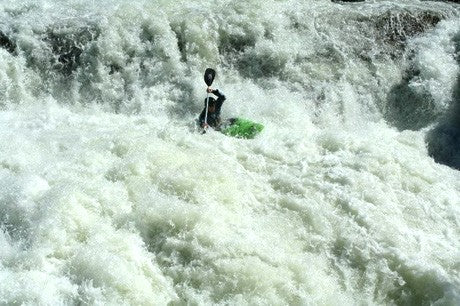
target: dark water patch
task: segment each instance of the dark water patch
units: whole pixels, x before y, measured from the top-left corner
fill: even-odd
[[[445,115],[441,119],[437,126],[427,134],[426,141],[429,155],[437,162],[448,166],[455,169],[460,170],[460,73],[457,78],[457,83],[453,95],[453,102]],[[456,43],[457,62],[460,67],[460,33],[453,38]]]
[[[408,266],[407,264],[396,259],[390,259],[390,269],[397,272],[399,276],[403,279],[404,284],[396,287],[397,288],[388,294],[389,299],[397,305],[432,305],[438,301],[442,301],[446,294],[445,284],[434,271],[416,271],[413,266]]]
[[[337,3],[341,3],[356,2],[365,2],[365,0],[331,0],[332,2]]]
[[[169,99],[179,101],[176,103],[171,104],[168,108],[169,115],[173,118],[183,118],[191,114],[196,114],[197,118],[202,107],[196,108],[196,104],[194,102],[195,98],[194,93],[194,87],[192,82],[189,78],[185,78],[181,80],[177,80],[173,81],[174,86],[177,90],[175,97],[171,96]],[[203,100],[206,96],[203,91]]]
[[[420,75],[420,71],[412,65],[406,70],[400,82],[392,87],[391,88],[387,96],[387,103],[383,112],[384,118],[391,124],[400,130],[418,130],[432,124],[441,115],[432,96],[428,91],[414,88],[411,84],[412,80]],[[409,61],[415,56],[411,52],[407,57]]]
[[[434,27],[443,19],[447,17],[445,13],[428,11],[410,12],[402,11],[404,12],[389,12],[382,16],[376,24],[379,29],[379,34],[380,38],[386,45],[391,47],[390,55],[393,59],[400,58],[405,54],[405,59],[409,64],[400,82],[392,87],[387,96],[387,102],[382,113],[385,119],[399,130],[418,130],[424,128],[440,119],[444,112],[437,104],[430,92],[426,89],[414,86],[416,79],[420,76],[420,72],[412,62],[415,57],[415,50],[405,50],[407,42],[409,38],[420,34]]]
[[[449,2],[456,3],[460,3],[460,0],[422,0],[420,1],[427,2]]]
[[[0,30],[0,47],[3,48],[12,54],[16,54],[16,44],[12,39],[2,32]]]
[[[238,69],[242,75],[242,76],[250,78],[273,77],[275,76],[280,77],[286,66],[288,62],[289,58],[288,54],[278,54],[269,49],[263,50],[258,50],[252,49],[247,52],[245,52],[238,62]]]
[[[426,140],[428,147],[428,151],[430,156],[438,163],[443,164],[455,169],[460,170],[460,127],[446,123],[438,126],[428,133]]]
[[[400,83],[393,86],[388,94],[386,107],[383,114],[385,119],[399,130],[418,130],[427,126],[435,121],[439,115],[440,115],[436,109],[435,102],[430,93],[425,91],[420,92],[411,87],[408,79],[403,79]]]
[[[4,12],[8,15],[14,18],[17,18],[28,14],[34,11],[35,10],[39,9],[40,5],[41,4],[31,3],[25,3],[14,6],[8,7],[10,6],[3,7]]]
[[[460,170],[460,77],[459,75],[454,95],[454,101],[453,105],[437,126],[427,134],[426,139],[429,155],[437,162],[446,165],[455,169]]]
[[[274,48],[268,46],[274,46],[275,37],[274,32],[277,25],[269,20],[260,20],[260,24],[252,24],[239,21],[232,21],[230,24],[224,23],[220,25],[219,30],[218,51],[225,64],[232,68],[236,68],[242,76],[255,79],[267,77],[280,76],[288,60],[287,56]],[[241,14],[248,14],[246,11]],[[254,16],[256,19],[261,17]]]
[[[44,41],[50,46],[54,56],[55,56],[56,60],[53,64],[53,68],[67,75],[71,74],[73,72],[82,64],[81,57],[82,53],[88,49],[91,42],[97,40],[99,33],[98,27],[92,27],[74,28],[64,27],[62,28],[50,28],[47,32]]]
[[[222,32],[219,37],[220,37],[219,46],[219,53],[223,54],[227,53],[240,52],[244,52],[247,48],[255,46],[256,40],[257,38],[249,33],[235,34],[226,33]]]
[[[292,60],[291,55],[286,51],[271,47],[271,44],[256,46],[257,41],[271,41],[273,40],[271,28],[266,24],[263,31],[259,33],[254,32],[245,37],[245,42],[241,45],[233,45],[234,50],[239,51],[235,61],[235,66],[243,77],[254,79],[276,77],[282,79],[288,62]]]
[[[183,62],[187,62],[187,43],[185,34],[186,26],[185,22],[183,22],[178,25],[174,26],[172,26],[172,29],[176,36],[177,42],[177,46],[181,56],[181,61]]]
[[[262,27],[253,27],[248,24],[234,24],[230,27],[228,26],[222,25],[219,30],[219,40],[218,45],[219,53],[227,57],[234,53],[238,54],[246,51],[251,48],[255,47],[257,41],[264,39],[269,40],[273,40],[273,35],[271,27],[269,24],[264,23]]]
[[[331,246],[331,251],[335,260],[332,264],[333,269],[338,272],[336,275],[343,286],[350,282],[347,278],[348,274],[343,274],[343,269],[333,268],[337,266],[337,262],[351,270],[356,277],[355,284],[361,290],[364,288],[373,289],[377,300],[383,302],[388,305],[431,305],[440,301],[445,301],[441,305],[448,305],[449,297],[449,290],[453,285],[442,279],[436,271],[428,269],[421,269],[417,266],[414,266],[412,262],[406,260],[391,252],[383,253],[375,253],[364,248],[355,242],[345,237],[338,237]]]

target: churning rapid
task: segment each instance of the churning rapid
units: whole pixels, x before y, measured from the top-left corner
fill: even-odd
[[[32,1],[2,0],[0,10],[0,304],[25,305],[127,304],[138,305],[229,305],[459,305],[460,294],[460,5],[452,2],[390,0],[349,3],[328,0],[244,1],[220,0],[174,1],[158,0],[132,1],[48,0]],[[213,130],[202,136],[195,123],[207,93],[202,73],[209,66],[218,71],[213,86],[225,92],[227,98],[222,109],[223,117],[243,117],[262,123],[266,129],[252,140],[229,137]]]

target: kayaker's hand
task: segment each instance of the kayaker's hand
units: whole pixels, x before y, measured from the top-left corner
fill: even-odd
[[[210,87],[207,88],[207,93],[212,93],[213,91],[214,90]]]

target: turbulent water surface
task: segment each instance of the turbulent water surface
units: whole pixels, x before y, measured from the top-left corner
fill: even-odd
[[[351,3],[325,0],[105,1],[4,0],[0,2],[0,304],[27,305],[131,304],[136,305],[232,304],[243,305],[459,305],[460,294],[460,5],[453,2],[388,0]],[[194,125],[206,96],[203,72],[208,66],[218,71],[213,85],[228,96],[222,110],[224,117],[245,117],[265,124],[265,130],[253,140],[231,138],[213,130],[202,136]]]

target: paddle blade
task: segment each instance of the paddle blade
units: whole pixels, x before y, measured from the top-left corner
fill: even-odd
[[[208,68],[205,70],[204,79],[205,83],[210,87],[215,77],[216,72],[212,68]]]

